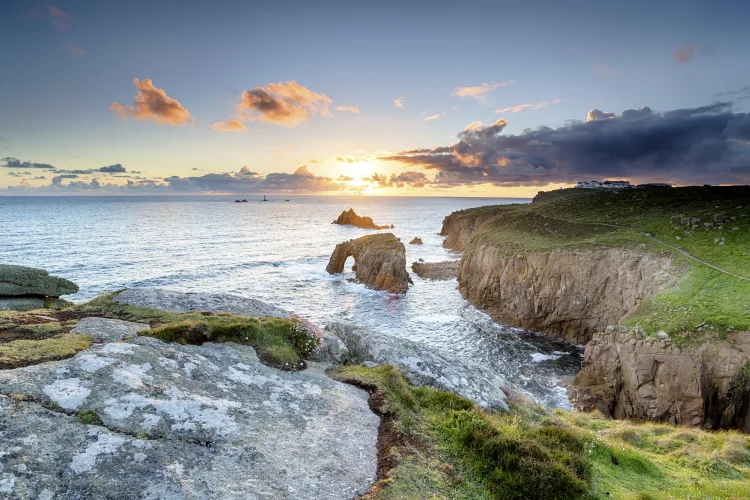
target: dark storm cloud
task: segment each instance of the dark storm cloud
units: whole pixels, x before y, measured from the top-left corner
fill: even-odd
[[[16,158],[10,157],[6,157],[1,160],[6,163],[0,167],[11,168],[25,168],[23,169],[34,168],[52,170],[56,169],[54,166],[49,164],[24,161],[23,162]]]
[[[656,113],[647,107],[625,110],[620,116],[592,109],[587,122],[572,122],[560,128],[542,127],[515,135],[502,135],[507,123],[503,118],[488,127],[475,122],[458,134],[458,142],[449,147],[410,150],[382,158],[436,171],[433,186],[449,186],[491,183],[498,186],[542,185],[559,182],[572,182],[591,177],[624,177],[639,180],[669,180],[678,183],[747,183],[745,170],[750,164],[750,114],[731,112],[731,103],[719,102],[707,106]]]

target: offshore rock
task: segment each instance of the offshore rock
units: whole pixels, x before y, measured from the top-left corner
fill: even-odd
[[[0,495],[4,498],[107,498],[130,499],[153,498],[188,499],[198,498],[257,499],[349,499],[365,493],[376,477],[378,418],[369,408],[367,392],[325,376],[324,366],[312,362],[304,372],[285,372],[260,364],[253,348],[232,344],[205,344],[201,346],[167,344],[153,338],[141,337],[127,341],[96,345],[70,359],[11,370],[0,370],[0,425],[3,451],[0,455]],[[102,425],[86,425],[94,411]]]
[[[750,332],[729,332],[726,340],[714,340],[702,344],[677,347],[671,341],[646,336],[639,327],[625,332],[612,328],[595,335],[587,345],[581,369],[569,391],[569,398],[577,409],[587,411],[597,409],[615,418],[668,421],[679,425],[698,426],[712,429],[733,428],[750,433]]]
[[[326,269],[329,274],[342,273],[344,268],[347,258],[353,255],[357,280],[377,290],[386,290],[392,293],[405,293],[411,280],[406,270],[405,248],[402,242],[391,233],[369,235],[338,244],[331,256]]]
[[[372,218],[365,216],[360,216],[355,213],[353,209],[349,209],[348,211],[343,211],[337,219],[333,221],[333,224],[346,225],[350,225],[366,229],[384,229],[393,228],[393,225],[386,225],[380,226],[374,223]]]
[[[421,262],[414,262],[412,265],[412,270],[419,276],[426,279],[439,280],[457,279],[459,266],[459,261],[446,261],[444,262],[429,263]]]
[[[185,293],[155,288],[133,288],[121,292],[114,297],[113,301],[140,307],[155,308],[175,313],[200,312],[224,312],[247,317],[261,317],[265,316],[288,317],[292,314],[279,308],[257,300],[227,293]]]
[[[0,265],[0,297],[21,297],[25,296],[48,297],[58,297],[77,293],[79,289],[78,285],[66,279],[48,275],[47,270],[15,265]]]
[[[516,393],[515,388],[501,376],[468,360],[425,345],[385,334],[344,322],[334,322],[326,326],[326,330],[340,339],[346,346],[348,352],[342,361],[347,363],[376,365],[391,364],[398,368],[414,386],[429,386],[452,392],[470,400],[481,407],[507,410],[506,393]]]
[[[422,239],[418,237],[414,237],[409,243],[410,244],[422,245],[423,243]]]

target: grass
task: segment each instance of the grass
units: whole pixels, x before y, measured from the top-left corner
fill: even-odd
[[[206,342],[232,342],[252,346],[257,352],[261,360],[268,365],[287,370],[297,370],[306,368],[305,359],[312,353],[305,342],[305,338],[298,330],[294,321],[289,319],[272,317],[250,318],[228,315],[187,319],[163,325],[139,334],[154,337],[166,342],[200,345]]]
[[[381,414],[382,424],[379,446],[380,479],[365,497],[375,499],[576,499],[746,499],[750,490],[750,437],[736,432],[712,432],[660,423],[645,423],[609,420],[597,414],[557,411],[553,413],[525,401],[512,401],[510,413],[488,414],[460,397],[430,388],[416,388],[410,385],[394,367],[388,365],[375,368],[353,366],[337,369],[334,378],[369,389],[372,405]]]
[[[96,411],[88,409],[89,410],[83,410],[77,413],[76,417],[76,421],[83,424],[88,425],[103,425],[103,423]]]
[[[661,240],[717,267],[750,279],[750,187],[692,187],[668,189],[632,189],[621,191],[568,189],[539,194],[530,205],[509,205],[471,209],[459,213],[460,217],[485,217],[485,222],[475,232],[474,238],[490,243],[503,253],[510,255],[531,251],[580,250],[616,247],[639,247],[672,254],[677,274],[674,285],[643,304],[622,321],[629,325],[641,324],[648,333],[654,334],[660,330],[688,341],[696,341],[712,335],[721,336],[731,330],[750,330],[750,282],[722,273],[686,257],[656,240]],[[701,219],[695,225],[682,225],[678,218]],[[715,220],[720,216],[727,219],[720,223]]]
[[[63,359],[73,356],[78,352],[91,346],[91,339],[88,335],[64,334],[39,340],[16,340],[0,344],[0,369],[8,369],[31,365],[43,362]]]

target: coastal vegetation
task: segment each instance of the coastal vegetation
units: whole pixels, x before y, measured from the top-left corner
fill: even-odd
[[[457,214],[482,220],[473,233],[472,240],[490,243],[499,253],[511,256],[521,253],[616,248],[646,249],[656,253],[670,253],[674,263],[674,283],[663,291],[644,301],[621,321],[624,325],[640,324],[651,336],[663,331],[679,342],[693,342],[712,337],[724,338],[728,331],[750,329],[750,303],[743,299],[750,295],[750,187],[709,187],[675,188],[638,188],[619,190],[566,189],[539,194],[530,205],[501,205],[466,210]]]
[[[750,437],[734,431],[712,432],[660,423],[611,420],[597,413],[589,414],[559,410],[551,412],[524,400],[514,400],[508,413],[489,413],[477,408],[465,399],[436,389],[412,387],[390,364],[373,368],[351,366],[335,369],[334,377],[367,389],[371,395],[371,405],[382,419],[379,447],[380,479],[365,497],[376,499],[405,499],[418,498],[451,499],[576,498],[591,499],[608,498],[627,499],[686,498],[697,499],[742,498],[750,488]]]

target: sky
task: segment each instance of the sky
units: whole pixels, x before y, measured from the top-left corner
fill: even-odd
[[[0,133],[0,194],[276,194],[451,196],[532,196],[538,191],[574,185],[578,180],[607,179],[685,184],[742,184],[750,182],[750,4],[746,1],[509,1],[475,2],[407,1],[151,1],[65,0],[50,2],[0,1]]]

